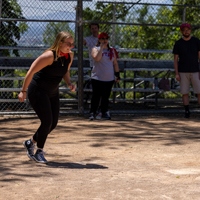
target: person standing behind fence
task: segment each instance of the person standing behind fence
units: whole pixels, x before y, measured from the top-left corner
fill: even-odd
[[[173,49],[174,59],[174,65],[176,77],[176,81],[180,81],[180,90],[182,94],[183,103],[185,108],[185,118],[190,118],[189,103],[190,82],[191,80],[194,92],[195,93],[196,93],[198,97],[198,102],[200,105],[200,70],[198,61],[200,60],[200,41],[198,38],[191,36],[191,25],[187,23],[185,23],[180,26],[180,29],[182,34],[182,38],[178,40],[175,44]]]
[[[119,67],[117,61],[117,53],[113,47],[112,49],[109,45],[108,40],[109,37],[107,33],[101,33],[98,37],[98,42],[96,45],[92,50],[92,54],[91,54],[94,60],[93,68],[92,71],[91,75],[92,85],[93,90],[91,104],[90,116],[89,119],[92,120],[96,117],[95,116],[99,103],[101,97],[101,107],[102,119],[105,119],[110,120],[111,118],[108,112],[108,108],[109,98],[113,84],[114,84],[114,80],[118,83],[120,79],[119,72]]]
[[[92,34],[92,35],[83,39],[83,46],[84,44],[87,48],[88,46],[89,54],[90,66],[92,69],[93,65],[93,59],[91,55],[92,49],[97,43],[98,42],[99,28],[99,24],[97,23],[91,23],[89,26],[90,30]]]
[[[48,135],[57,125],[59,114],[59,84],[62,79],[66,82],[71,91],[75,91],[75,87],[70,80],[69,69],[72,63],[73,59],[73,54],[71,51],[74,45],[73,41],[73,37],[70,33],[62,31],[58,34],[52,47],[48,49],[33,62],[24,80],[21,92],[18,96],[19,99],[22,103],[26,97],[26,92],[28,87],[28,96],[31,105],[35,111],[41,121],[41,125],[31,139],[24,141],[23,144],[26,149],[28,157],[33,160],[40,163],[48,163],[44,156],[43,148]],[[34,155],[34,149],[37,142],[37,150]]]
[[[90,67],[93,68],[93,62],[94,62],[91,54],[93,46],[94,47],[95,47],[98,41],[99,29],[99,24],[97,23],[91,23],[89,26],[90,30],[92,34],[92,35],[83,39],[83,44],[87,46],[89,51],[89,57],[90,63]],[[100,113],[101,107],[101,97],[100,99],[98,109],[98,116],[97,114],[96,119],[101,119],[102,115],[101,111]],[[90,83],[91,81],[92,80],[88,80],[87,83]]]

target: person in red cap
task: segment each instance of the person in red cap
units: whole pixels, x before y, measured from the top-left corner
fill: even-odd
[[[92,120],[95,118],[96,112],[99,104],[100,98],[101,100],[101,112],[102,114],[101,119],[105,119],[110,120],[111,118],[109,114],[108,109],[109,98],[114,81],[118,83],[120,79],[119,72],[119,67],[117,61],[118,54],[117,53],[115,49],[110,47],[109,44],[108,40],[109,38],[108,34],[103,32],[103,33],[99,34],[98,37],[98,41],[96,45],[92,50],[91,54],[94,60],[93,67],[91,74],[91,79],[93,91],[92,95],[91,106],[90,115],[89,119]]]
[[[186,26],[188,29],[191,29],[191,25],[187,23],[183,23],[180,27],[181,32]]]
[[[191,36],[191,25],[187,23],[185,23],[180,26],[180,30],[182,34],[182,38],[177,41],[176,42],[173,49],[174,59],[174,65],[176,77],[176,80],[180,82],[180,91],[182,95],[183,102],[185,109],[185,118],[190,118],[189,103],[190,82],[192,82],[193,89],[194,93],[196,93],[198,97],[198,102],[200,105],[200,71],[199,67],[200,53],[200,41],[198,38]]]

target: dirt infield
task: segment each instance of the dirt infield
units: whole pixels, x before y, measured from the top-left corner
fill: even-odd
[[[45,157],[49,161],[48,165],[39,164],[29,160],[22,144],[23,141],[30,138],[39,125],[39,120],[35,117],[20,117],[0,117],[0,138],[1,142],[0,147],[1,153],[0,170],[1,174],[0,183],[0,200],[52,200],[56,199],[61,200],[119,200],[117,199],[130,200],[200,200],[200,130],[199,126],[200,116],[192,116],[189,120],[178,116],[137,117],[133,116],[113,116],[112,121],[95,121],[91,122],[84,118],[72,116],[60,117],[58,126],[49,136],[44,149],[47,153]]]

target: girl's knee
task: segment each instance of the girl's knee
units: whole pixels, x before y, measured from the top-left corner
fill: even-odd
[[[58,122],[58,118],[57,120],[53,120],[52,124],[51,125],[51,131],[56,128]]]

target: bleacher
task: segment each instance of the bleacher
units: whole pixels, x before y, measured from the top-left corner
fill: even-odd
[[[159,102],[168,101],[175,101],[172,99],[167,99],[159,98],[160,94],[167,92],[160,89],[153,89],[152,86],[155,77],[156,77],[160,74],[164,75],[168,70],[174,71],[173,60],[159,60],[145,59],[123,58],[119,58],[118,62],[120,70],[121,80],[121,85],[117,84],[112,88],[113,98],[109,100],[114,104],[120,102],[144,102],[150,102],[154,103],[154,108],[157,109]],[[19,87],[1,87],[0,92],[3,93],[7,92],[8,94],[14,92],[19,92],[21,89],[20,83],[23,81],[24,77],[17,76],[14,74],[14,70],[19,69],[28,70],[31,64],[35,59],[31,57],[0,57],[0,71],[4,71],[3,76],[1,75],[0,79],[0,83],[3,81],[19,81]],[[122,49],[117,52],[135,52],[142,53],[149,52],[154,53],[171,53],[171,51],[149,50],[126,50]],[[18,102],[18,98],[7,98],[1,95],[0,102]],[[83,63],[83,67],[84,71],[91,71],[88,58],[84,58]],[[70,70],[74,71],[78,71],[78,61],[76,57],[75,57]],[[63,102],[77,102],[77,95],[72,94],[73,99],[59,99]],[[59,91],[70,94],[69,88],[62,84]],[[126,92],[133,92],[133,99],[126,99]],[[170,91],[180,97],[179,101],[181,101],[181,95],[178,93],[179,89],[177,88]],[[71,80],[78,83],[78,76],[73,76],[72,74]],[[92,88],[84,88],[84,92],[88,93],[92,92]],[[138,99],[135,96],[136,93],[140,93],[144,95]],[[133,72],[133,77],[127,77],[127,72],[131,72],[129,71]],[[190,101],[197,101],[196,97],[193,96],[193,99]],[[146,76],[140,76],[142,71]],[[88,81],[88,75],[83,79]],[[127,86],[130,82],[131,87]],[[78,88],[75,90],[78,91]]]

